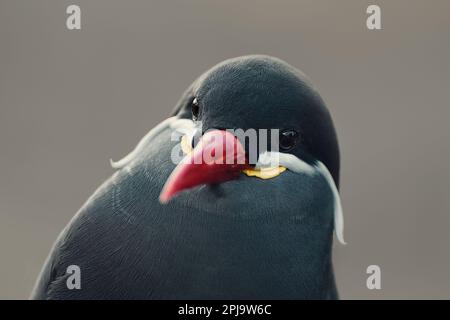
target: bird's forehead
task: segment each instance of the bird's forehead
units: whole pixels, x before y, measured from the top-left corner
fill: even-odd
[[[198,79],[195,92],[196,96],[205,110],[204,120],[223,118],[225,114],[233,116],[233,121],[238,121],[241,116],[241,121],[248,125],[253,122],[257,127],[266,126],[273,127],[277,120],[285,122],[289,119],[293,120],[305,112],[313,99],[314,91],[305,76],[298,70],[277,59],[258,56],[254,57],[227,61],[212,68]]]
[[[289,89],[292,93],[301,88],[305,89],[311,85],[303,74],[296,69],[277,59],[262,57],[256,58],[252,58],[234,59],[226,61],[212,68],[200,77],[197,84],[197,93],[201,95],[214,90],[218,93],[231,94],[235,93],[242,94],[250,94],[268,97],[272,96],[276,96],[277,92]]]

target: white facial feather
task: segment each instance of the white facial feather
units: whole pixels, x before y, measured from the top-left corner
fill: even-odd
[[[258,168],[264,168],[278,166],[284,166],[289,170],[296,173],[302,173],[310,175],[317,174],[321,174],[327,182],[333,194],[334,202],[334,226],[337,239],[343,244],[346,244],[343,234],[344,230],[344,222],[340,196],[334,181],[327,167],[321,162],[317,160],[315,164],[312,166],[300,159],[294,155],[285,153],[275,152],[263,152],[259,157],[256,166]]]
[[[152,129],[142,138],[134,149],[130,153],[120,160],[116,162],[110,159],[111,166],[116,169],[120,169],[126,166],[139,156],[148,144],[151,143],[152,139],[161,132],[168,127],[174,130],[179,130],[183,129],[188,130],[194,127],[194,121],[187,119],[179,119],[175,117],[170,117],[162,122]]]

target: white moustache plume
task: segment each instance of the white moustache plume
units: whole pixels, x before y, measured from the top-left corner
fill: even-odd
[[[145,149],[147,145],[151,143],[155,136],[161,133],[164,129],[170,128],[173,130],[189,130],[194,131],[194,121],[187,119],[180,119],[176,117],[170,117],[162,122],[152,129],[142,138],[134,149],[134,150],[120,160],[116,162],[110,159],[110,163],[112,167],[116,169],[120,169],[126,166],[139,157]]]
[[[346,245],[343,234],[344,232],[344,221],[341,203],[340,196],[333,178],[325,165],[317,159],[314,165],[309,164],[294,155],[285,153],[275,152],[267,152],[267,151],[259,155],[258,162],[256,165],[257,168],[264,168],[280,166],[284,166],[289,170],[296,173],[301,173],[310,175],[319,174],[323,176],[327,182],[333,194],[334,202],[334,225],[336,236],[339,242]]]

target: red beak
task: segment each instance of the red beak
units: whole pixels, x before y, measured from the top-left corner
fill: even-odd
[[[238,178],[242,170],[249,168],[244,149],[242,145],[236,137],[229,132],[221,130],[215,130],[205,133],[192,153],[186,156],[174,170],[169,177],[164,186],[159,198],[161,203],[166,203],[175,195],[184,190],[205,184],[214,184],[223,182]]]

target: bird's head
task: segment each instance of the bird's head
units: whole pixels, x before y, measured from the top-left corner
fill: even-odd
[[[261,180],[268,184],[277,179],[282,180],[284,174],[295,173],[313,174],[318,171],[328,178],[336,194],[339,182],[339,152],[336,134],[330,114],[322,99],[303,73],[279,59],[267,56],[252,55],[227,60],[217,65],[198,78],[185,93],[174,112],[177,117],[194,121],[192,133],[184,136],[181,143],[185,156],[169,177],[160,195],[160,202],[165,203],[180,192],[202,185],[219,185],[225,182],[242,177]]]

